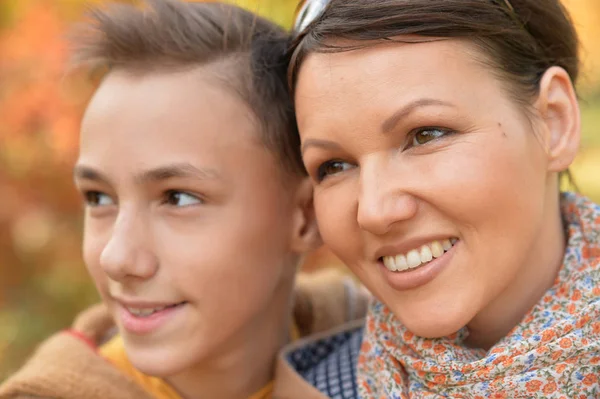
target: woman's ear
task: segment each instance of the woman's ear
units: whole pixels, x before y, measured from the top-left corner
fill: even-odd
[[[567,72],[561,67],[551,67],[544,74],[540,82],[539,94],[535,103],[535,107],[542,119],[544,126],[543,143],[546,149],[548,164],[548,172],[560,172],[568,169],[577,154],[580,143],[580,125],[581,127],[579,104],[570,78]]]
[[[305,253],[315,249],[322,244],[313,204],[313,188],[309,178],[305,178],[300,182],[296,191],[295,204],[295,209],[293,219],[292,232],[291,249],[295,252],[299,254]]]

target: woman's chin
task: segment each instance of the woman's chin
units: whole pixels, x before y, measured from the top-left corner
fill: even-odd
[[[396,310],[392,308],[392,312],[400,321],[404,327],[417,336],[425,338],[439,338],[448,336],[458,332],[469,322],[470,318],[463,312],[453,312],[447,309],[441,309],[435,312],[429,311],[419,311],[407,312],[406,309]]]

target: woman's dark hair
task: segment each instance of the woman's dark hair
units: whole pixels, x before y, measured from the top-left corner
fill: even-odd
[[[477,45],[501,78],[507,82],[510,92],[516,100],[525,104],[538,92],[538,85],[545,71],[552,66],[559,66],[565,69],[575,85],[579,74],[578,38],[569,14],[559,0],[344,0],[331,0],[322,14],[297,36],[293,44],[288,75],[289,83],[293,91],[301,64],[309,52],[336,52],[350,50],[392,40],[401,40],[401,36],[412,35],[427,40],[437,38],[463,38]]]

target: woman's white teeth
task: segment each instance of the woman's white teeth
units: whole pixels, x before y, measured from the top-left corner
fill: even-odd
[[[430,245],[433,258],[437,258],[444,254],[444,248],[442,244],[438,241],[435,241],[431,244]]]
[[[384,256],[383,259],[384,265],[391,271],[396,271],[397,269],[395,265],[395,262],[394,257],[388,256]]]
[[[395,264],[396,270],[404,270],[408,267],[408,263],[407,259],[405,255],[398,255],[394,257],[393,257]]]
[[[384,264],[389,271],[403,271],[417,267],[443,255],[445,251],[448,251],[459,239],[453,238],[439,241],[434,241],[419,248],[409,251],[406,255],[402,254],[394,256],[385,256],[382,258]]]
[[[419,252],[416,250],[413,250],[409,251],[406,257],[407,259],[407,269],[409,268],[413,268],[418,266],[421,264],[421,260]]]
[[[420,255],[420,259],[421,263],[425,263],[431,261],[433,258],[432,252],[429,246],[425,245],[421,247]]]

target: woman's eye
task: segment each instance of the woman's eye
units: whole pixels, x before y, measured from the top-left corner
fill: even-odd
[[[104,193],[97,191],[88,191],[84,193],[85,203],[89,206],[93,207],[108,206],[116,204],[115,203],[112,198],[108,195]]]
[[[450,130],[441,128],[431,127],[421,128],[417,130],[413,133],[413,137],[412,141],[411,146],[417,146],[425,144],[430,141],[437,139],[452,133]]]
[[[324,163],[318,168],[317,173],[317,179],[319,182],[329,176],[351,169],[353,166],[347,162],[339,161],[329,161]]]
[[[197,197],[191,194],[181,191],[171,190],[166,193],[166,203],[173,206],[179,207],[183,207],[201,204],[204,202]]]

